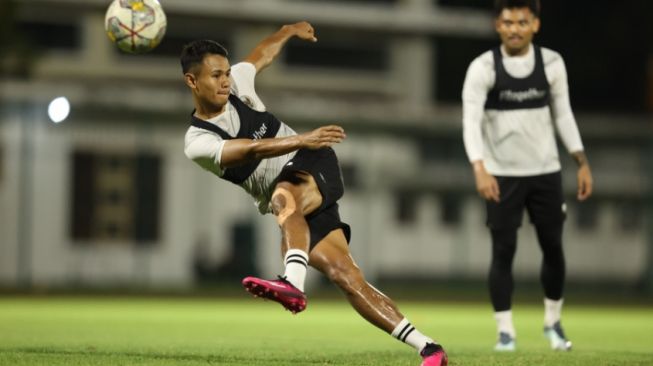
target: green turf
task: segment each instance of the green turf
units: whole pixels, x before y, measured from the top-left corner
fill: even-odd
[[[307,311],[294,317],[276,304],[250,299],[243,294],[243,300],[158,298],[0,297],[0,365],[27,365],[306,365],[419,365],[420,360],[414,351],[363,321],[344,301],[320,300],[311,302]],[[488,304],[455,304],[402,302],[401,309],[419,329],[441,341],[448,350],[451,365],[653,365],[653,309],[638,307],[614,307],[566,306],[564,324],[576,347],[572,352],[563,354],[550,351],[541,333],[542,312],[539,306],[516,304],[514,312],[518,335],[518,351],[511,354],[497,354],[491,351],[494,340],[494,324]]]

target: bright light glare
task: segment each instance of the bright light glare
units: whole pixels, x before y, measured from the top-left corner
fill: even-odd
[[[51,101],[48,107],[48,115],[51,120],[55,123],[59,123],[65,120],[69,114],[70,110],[70,105],[68,100],[64,97],[58,97]]]

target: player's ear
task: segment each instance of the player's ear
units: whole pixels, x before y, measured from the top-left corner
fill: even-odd
[[[194,74],[189,72],[188,72],[184,74],[184,80],[187,86],[191,88],[192,89],[196,89],[197,87],[196,82],[197,80]]]
[[[538,33],[540,29],[541,24],[540,22],[540,18],[536,16],[533,22],[533,31],[534,33]]]

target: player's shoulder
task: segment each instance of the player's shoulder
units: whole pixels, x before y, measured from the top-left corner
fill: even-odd
[[[198,140],[199,137],[203,134],[201,129],[191,125],[187,130],[184,139],[184,152],[187,158],[192,160],[197,157],[196,150],[194,142]]]
[[[234,75],[242,75],[255,76],[256,74],[256,68],[252,63],[244,61],[242,61],[230,66],[231,67],[231,74]]]
[[[215,149],[220,146],[224,141],[224,139],[216,133],[197,127],[190,125],[186,132],[184,140],[184,152],[187,158],[193,160],[201,159],[214,154]]]
[[[470,64],[470,68],[493,70],[494,68],[494,59],[492,50],[488,50],[474,58]]]
[[[191,143],[196,139],[203,134],[204,134],[204,130],[200,128],[190,125],[186,131],[185,136],[185,144],[187,145]]]
[[[231,93],[238,97],[243,102],[248,106],[253,109],[261,112],[267,110],[264,104],[258,96],[255,89],[255,80],[257,73],[255,65],[249,62],[243,61],[231,66]]]
[[[215,132],[191,125],[188,128],[185,135],[185,140],[186,144],[192,143],[194,141],[200,138],[206,138],[207,136],[213,139],[223,139],[220,135]]]
[[[559,62],[563,62],[563,58],[562,55],[558,52],[549,48],[540,46],[540,47],[542,54],[543,61],[545,65],[546,66]]]

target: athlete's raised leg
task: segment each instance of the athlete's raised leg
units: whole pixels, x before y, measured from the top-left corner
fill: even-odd
[[[306,308],[307,302],[304,293],[304,284],[308,260],[308,253],[310,241],[310,231],[305,217],[319,207],[322,202],[322,197],[313,177],[305,172],[297,171],[284,174],[283,179],[276,185],[271,201],[273,212],[281,229],[282,235],[282,243],[281,247],[285,268],[285,274],[276,280],[265,280],[254,277],[247,277],[242,281],[245,288],[254,295],[277,301],[293,313],[301,312]]]

